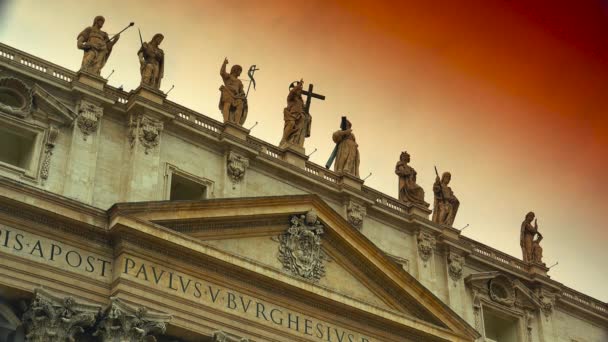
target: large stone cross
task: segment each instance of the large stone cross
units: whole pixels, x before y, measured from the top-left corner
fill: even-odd
[[[311,103],[312,98],[316,98],[321,100],[325,100],[325,96],[323,95],[317,94],[313,92],[313,84],[309,84],[308,89],[307,91],[302,90],[302,94],[306,95],[307,97],[304,109],[306,113],[309,113],[309,111]]]

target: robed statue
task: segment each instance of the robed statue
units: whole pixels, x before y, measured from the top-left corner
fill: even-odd
[[[142,43],[142,44],[137,54],[140,62],[141,84],[156,89],[160,89],[161,81],[164,75],[164,51],[158,47],[165,37],[159,33],[154,35],[151,41]]]
[[[451,179],[451,174],[445,171],[442,175],[441,180],[438,175],[433,186],[434,198],[434,208],[432,220],[434,222],[451,227],[453,225],[459,206],[459,201],[451,189],[448,185]]]
[[[524,262],[531,262],[542,263],[542,249],[540,246],[540,242],[542,239],[542,235],[538,231],[538,224],[533,212],[529,212],[525,217],[525,218],[521,225],[520,236],[520,245],[522,249],[523,259]],[[535,240],[535,235],[538,238]]]
[[[239,78],[242,71],[242,66],[234,64],[231,68],[230,73],[226,73],[226,67],[229,62],[226,57],[220,69],[220,74],[225,84],[220,87],[221,95],[219,104],[219,108],[223,114],[224,122],[230,122],[242,126],[246,120],[248,109],[246,94],[245,95],[243,84]]]
[[[112,38],[111,40],[106,32],[101,30],[104,24],[105,20],[103,16],[98,16],[94,18],[93,25],[83,30],[77,37],[77,47],[84,51],[81,68],[82,71],[96,75],[100,75],[101,70],[105,65],[112,51],[113,47],[119,39],[119,34]]]
[[[359,171],[360,157],[358,149],[358,145],[352,132],[352,123],[346,119],[346,130],[339,130],[333,133],[332,138],[337,145],[336,162],[335,160],[334,171],[339,172],[346,173],[359,178]]]
[[[407,164],[410,162],[410,155],[405,151],[400,154],[400,160],[396,165],[395,172],[399,177],[399,200],[406,202],[411,202],[424,205],[428,205],[424,200],[424,191],[416,182],[417,172],[412,167]]]
[[[311,115],[305,111],[305,108],[302,96],[303,80],[300,80],[291,88],[287,97],[287,107],[284,108],[284,129],[282,138],[280,144],[280,148],[285,148],[292,145],[303,147],[305,138],[310,136],[311,123],[312,119]]]

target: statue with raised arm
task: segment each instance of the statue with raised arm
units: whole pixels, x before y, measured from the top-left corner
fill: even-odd
[[[428,205],[424,200],[424,191],[416,182],[417,172],[412,167],[407,164],[410,162],[410,155],[405,151],[400,154],[400,160],[396,165],[395,172],[399,177],[399,200],[406,202],[411,202],[424,205]]]
[[[311,120],[310,114],[306,113],[302,96],[303,84],[303,80],[299,80],[291,89],[287,97],[287,107],[284,108],[284,132],[279,147],[284,149],[292,144],[303,148],[305,137],[310,136]]]
[[[113,47],[119,39],[120,35],[116,35],[111,40],[106,32],[101,30],[105,22],[104,16],[98,16],[94,18],[93,25],[83,30],[77,37],[77,47],[84,51],[81,68],[81,71],[96,75],[100,75],[101,70],[105,65],[112,51]]]
[[[226,57],[220,69],[220,74],[225,84],[220,87],[221,95],[219,104],[219,108],[223,114],[224,122],[230,122],[242,126],[246,120],[248,109],[246,94],[245,95],[243,84],[239,78],[242,71],[242,66],[234,64],[231,68],[230,73],[226,73],[226,67],[229,62]]]
[[[541,242],[543,238],[542,234],[541,234],[537,232],[537,235],[535,240],[533,240],[532,245],[532,262],[544,265],[542,261],[543,253],[542,247],[540,246],[540,242]]]
[[[137,54],[139,58],[140,62],[141,84],[156,89],[160,89],[161,81],[164,75],[164,51],[158,47],[165,37],[159,33],[154,35],[151,41],[142,43],[142,44]]]
[[[434,205],[432,221],[447,226],[452,227],[459,207],[459,201],[451,189],[448,185],[451,179],[451,174],[448,172],[443,172],[441,180],[437,174],[433,187],[434,197]]]
[[[534,212],[529,212],[525,217],[525,218],[521,225],[520,236],[520,245],[522,249],[522,258],[524,262],[530,262],[534,261],[533,254],[533,244],[534,238],[538,233],[538,227],[537,220],[535,220],[535,216]],[[531,222],[534,221],[534,224]]]
[[[356,177],[359,177],[359,171],[360,157],[358,149],[358,145],[352,132],[352,123],[346,119],[346,130],[339,130],[333,133],[332,138],[337,145],[337,150],[334,168],[335,171],[349,174]]]

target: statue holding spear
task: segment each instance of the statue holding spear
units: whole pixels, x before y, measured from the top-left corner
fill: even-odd
[[[110,38],[106,32],[101,30],[105,22],[105,18],[102,16],[98,16],[94,18],[93,25],[84,29],[77,37],[77,47],[82,50],[84,50],[84,53],[80,70],[95,75],[100,75],[101,70],[105,65],[112,51],[113,47],[120,38],[120,34],[135,24],[132,22],[117,34]]]

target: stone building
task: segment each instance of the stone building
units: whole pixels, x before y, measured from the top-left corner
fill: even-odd
[[[0,43],[0,341],[145,341],[154,337],[159,341],[314,341],[339,342],[420,341],[529,341],[592,342],[608,341],[608,305],[565,286],[548,276],[546,267],[525,262],[460,235],[459,231],[430,221],[428,205],[400,201],[368,187],[359,178],[335,173],[308,161],[304,154],[259,140],[237,124],[219,122],[166,99],[162,93],[142,86],[128,93],[105,84],[105,79],[66,69]]]

